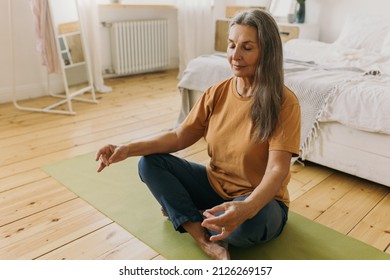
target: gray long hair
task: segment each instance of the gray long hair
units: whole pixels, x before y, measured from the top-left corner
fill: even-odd
[[[236,24],[252,26],[257,30],[260,53],[260,58],[258,62],[252,87],[252,99],[251,116],[254,127],[253,136],[256,141],[266,141],[272,134],[277,124],[283,97],[284,82],[283,61],[283,49],[278,27],[273,17],[267,12],[257,9],[252,9],[240,13],[235,16],[230,23],[230,27]]]

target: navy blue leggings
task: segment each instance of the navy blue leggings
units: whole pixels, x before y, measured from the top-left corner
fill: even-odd
[[[174,228],[180,232],[186,232],[181,225],[187,221],[194,222],[202,222],[204,218],[198,210],[203,210],[208,209],[225,202],[214,190],[210,184],[207,175],[205,166],[182,159],[169,154],[155,154],[142,157],[139,162],[139,174],[141,179],[148,187],[156,199],[168,215],[174,226]],[[227,237],[228,243],[238,247],[246,247],[265,242],[277,237],[281,232],[287,220],[288,209],[285,204],[276,200],[272,200],[254,217],[246,221]],[[245,200],[246,196],[233,199],[236,200]],[[209,231],[211,235],[217,233]]]

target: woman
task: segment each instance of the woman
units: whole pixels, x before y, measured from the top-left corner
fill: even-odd
[[[96,160],[102,160],[98,172],[111,164],[125,159],[131,156],[143,156],[139,163],[139,174],[169,217],[177,231],[189,233],[195,240],[206,254],[215,259],[229,259],[228,244],[240,247],[246,247],[271,240],[280,234],[287,220],[289,200],[287,185],[290,178],[290,168],[291,156],[299,153],[300,117],[300,108],[296,97],[283,83],[283,67],[282,46],[277,25],[269,14],[260,10],[251,10],[240,13],[232,20],[229,32],[227,55],[234,76],[208,89],[189,114],[183,123],[174,130],[153,138],[121,146],[107,145],[98,151]],[[206,167],[168,154],[185,148],[197,142],[202,136],[207,142],[210,161]]]

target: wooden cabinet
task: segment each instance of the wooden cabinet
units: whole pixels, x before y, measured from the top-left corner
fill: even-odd
[[[283,25],[279,25],[279,29],[281,38],[283,43],[287,42],[287,41],[292,39],[299,38],[299,36],[300,30],[298,26],[291,26]]]
[[[278,23],[279,28],[282,41],[286,42],[289,40],[298,38],[301,39],[305,39],[318,40],[319,38],[319,30],[318,25],[312,24],[294,24],[282,23]]]
[[[228,39],[229,23],[230,21],[227,19],[219,19],[221,20],[216,20],[215,39],[214,47],[215,51],[220,52],[226,52],[227,50]]]

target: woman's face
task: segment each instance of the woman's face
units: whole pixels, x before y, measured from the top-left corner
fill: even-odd
[[[228,40],[227,57],[234,75],[238,77],[245,78],[253,79],[256,69],[258,61],[260,57],[260,48],[258,40],[256,28],[249,26],[245,25],[235,24],[230,28]]]

